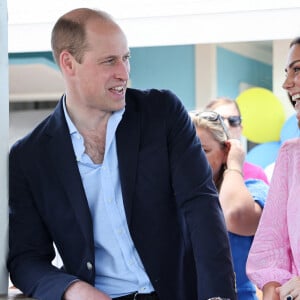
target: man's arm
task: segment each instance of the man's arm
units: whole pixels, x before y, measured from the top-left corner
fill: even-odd
[[[225,224],[223,213],[221,209],[217,191],[213,182],[212,173],[211,169],[191,121],[186,111],[180,104],[175,102],[175,106],[172,108],[167,121],[170,129],[169,140],[170,158],[173,170],[173,186],[175,193],[177,202],[187,225],[189,237],[192,244],[197,272],[198,290],[198,299],[208,299],[214,297],[230,298],[231,300],[236,299],[235,280],[228,236]]]

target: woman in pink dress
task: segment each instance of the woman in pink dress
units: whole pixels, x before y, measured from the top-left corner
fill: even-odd
[[[263,300],[300,300],[300,184],[299,180],[300,164],[300,138],[295,138],[287,141],[282,145],[277,158],[268,196],[266,202],[260,221],[247,261],[247,275],[263,292]],[[294,104],[299,128],[300,116],[300,37],[298,37],[291,42],[286,65],[286,78],[283,84]]]

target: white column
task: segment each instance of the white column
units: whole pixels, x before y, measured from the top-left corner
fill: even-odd
[[[196,99],[195,103],[196,109],[201,109],[212,99],[216,97],[217,90],[216,88],[217,84],[216,63],[216,44],[202,44],[195,46],[195,77]]]
[[[8,235],[8,152],[9,118],[9,95],[8,72],[8,33],[7,0],[0,0],[0,78],[1,85],[0,92],[0,294],[7,294],[8,286],[8,276],[6,268],[6,263]]]

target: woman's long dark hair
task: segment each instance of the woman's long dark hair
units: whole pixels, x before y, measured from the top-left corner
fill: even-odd
[[[295,38],[290,42],[290,48],[295,45],[296,45],[300,44],[300,36]],[[288,93],[288,96],[289,100],[293,107],[295,106],[295,101],[292,101],[292,99],[290,95]]]

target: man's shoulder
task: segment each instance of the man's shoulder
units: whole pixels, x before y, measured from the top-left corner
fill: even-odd
[[[152,98],[177,98],[175,94],[170,90],[166,89],[158,89],[154,88],[148,89],[143,89],[127,88],[126,93],[126,99],[130,99],[128,100],[135,99],[148,99],[149,97]]]
[[[144,89],[146,90],[138,89],[128,88],[126,92],[126,105],[127,109],[130,107],[135,107],[135,109],[150,110],[162,111],[171,110],[179,108],[180,109],[183,105],[181,101],[171,90],[163,89]]]

